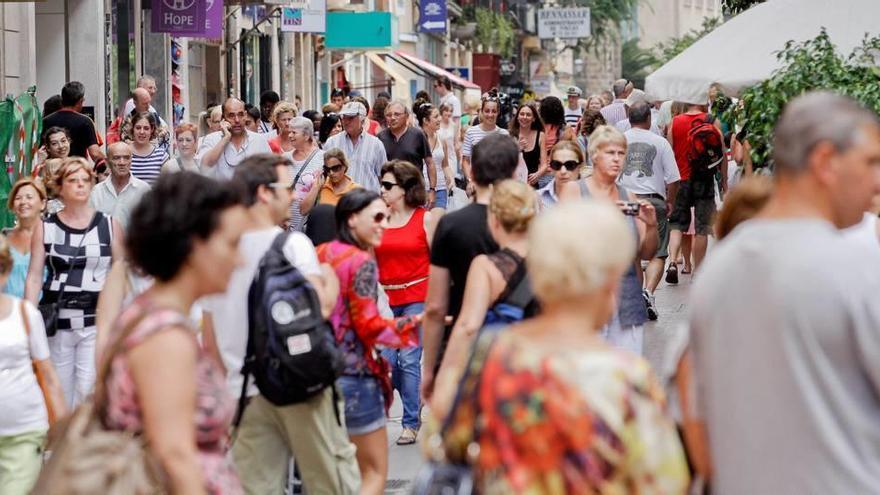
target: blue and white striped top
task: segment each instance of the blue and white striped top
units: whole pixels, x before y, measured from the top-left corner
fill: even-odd
[[[147,155],[138,155],[132,149],[132,156],[131,171],[132,175],[146,182],[151,185],[159,178],[162,165],[170,158],[165,147],[157,146]]]

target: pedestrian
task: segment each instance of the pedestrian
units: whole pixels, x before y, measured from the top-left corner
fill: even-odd
[[[613,102],[614,98],[614,93],[609,90],[603,90],[599,95],[602,102],[602,107],[608,106]]]
[[[689,133],[695,126],[697,122],[706,122],[709,118],[704,105],[689,105],[686,112],[673,118],[667,137],[673,148],[681,179],[675,204],[672,205],[669,224],[670,228],[669,253],[671,261],[666,272],[666,283],[678,284],[678,270],[676,262],[682,242],[682,233],[687,231],[693,220],[695,227],[695,234],[693,238],[693,263],[694,271],[698,268],[705,256],[708,245],[708,235],[711,234],[713,218],[716,209],[715,198],[714,169],[712,174],[705,172],[694,174],[688,157],[689,151]]]
[[[427,185],[427,199],[429,207],[433,207],[436,203],[436,197],[438,182],[439,165],[434,163],[431,147],[424,133],[418,128],[409,125],[410,115],[409,108],[403,101],[395,100],[387,105],[385,114],[388,128],[379,133],[378,138],[385,147],[386,155],[389,160],[402,160],[411,163],[420,170],[424,169],[428,178]],[[429,102],[421,105],[428,105],[434,108]]]
[[[244,127],[250,132],[259,133],[259,126],[258,124],[261,120],[261,114],[260,109],[247,102],[245,106],[245,112]],[[267,134],[264,139],[269,139]]]
[[[67,158],[54,178],[54,184],[65,208],[37,224],[32,235],[31,256],[25,288],[25,299],[46,308],[47,332],[52,359],[68,404],[72,407],[78,404],[91,392],[95,379],[94,357],[96,336],[95,315],[97,300],[113,259],[123,257],[123,232],[119,222],[89,206],[90,193],[93,187],[94,173],[90,163],[79,157]]]
[[[4,405],[0,412],[0,493],[7,495],[25,495],[30,493],[41,469],[47,431],[53,419],[65,416],[67,411],[59,379],[51,362],[49,348],[41,315],[32,304],[8,293],[0,294],[0,310],[4,316],[0,320],[0,366],[4,370],[0,375],[0,400]],[[0,285],[6,284],[16,262],[10,249],[10,242],[6,237],[0,237]],[[33,184],[18,188],[34,188]]]
[[[565,140],[575,141],[576,137],[575,130],[570,127],[566,124],[564,110],[562,102],[557,97],[549,96],[542,99],[539,108],[539,115],[544,127],[544,147],[546,151],[545,156],[549,156],[550,151],[556,143]],[[545,162],[545,166],[544,175],[540,176],[537,183],[539,187],[544,187],[552,178],[549,174],[549,164]]]
[[[618,122],[615,126],[618,130],[624,133],[633,127],[630,118],[631,107],[639,103],[644,103],[648,105],[651,116],[651,120],[650,131],[661,137],[665,137],[657,123],[658,119],[658,114],[648,96],[641,89],[633,89],[625,101],[625,105],[627,113],[627,118]]]
[[[449,106],[451,110],[451,120],[455,123],[456,131],[460,125],[462,113],[462,106],[460,101],[452,89],[452,81],[446,76],[439,78],[433,80],[433,87],[435,91],[440,98],[437,106],[441,108],[444,104]]]
[[[642,292],[641,261],[654,258],[658,245],[658,234],[655,208],[648,201],[639,199],[624,187],[616,182],[624,167],[628,144],[623,134],[611,126],[601,126],[591,135],[589,152],[593,166],[593,173],[590,177],[567,184],[561,197],[563,201],[574,199],[589,198],[607,201],[618,206],[627,216],[627,222],[638,247],[637,256],[632,259],[628,270],[623,273],[620,279],[617,307],[609,322],[601,329],[601,334],[611,345],[641,355],[643,351],[644,324],[647,320],[647,310]]]
[[[268,143],[273,153],[281,154],[290,160],[293,149],[293,144],[291,140],[291,130],[289,124],[296,117],[297,109],[292,103],[285,101],[281,101],[275,104],[270,119],[274,128],[275,136],[269,139]],[[314,136],[314,124],[312,135]],[[262,131],[264,134],[270,131]]]
[[[319,142],[322,148],[326,148],[326,144],[329,138],[343,132],[343,124],[339,114],[333,112],[324,116],[323,115],[319,128]]]
[[[346,102],[346,96],[344,90],[341,88],[334,88],[331,93],[330,98],[330,103],[336,107],[337,112],[341,109]],[[325,114],[328,112],[324,112]]]
[[[578,128],[579,121],[583,113],[585,107],[581,101],[582,91],[576,86],[570,86],[566,93],[567,99],[567,103],[565,107],[565,121],[568,126],[574,129]]]
[[[62,100],[60,94],[56,94],[51,96],[45,100],[43,106],[42,111],[42,115],[45,117],[50,115],[62,108]]]
[[[614,82],[612,87],[613,93],[613,101],[602,108],[601,112],[608,125],[615,126],[619,122],[627,119],[625,99],[629,96],[633,89],[632,83],[625,79],[619,79]]]
[[[193,302],[199,298],[224,291],[241,257],[236,245],[248,220],[237,193],[230,186],[192,172],[183,172],[172,176],[162,176],[134,210],[126,243],[128,257],[137,269],[154,280],[153,285],[126,307],[115,322],[103,360],[95,397],[96,408],[103,413],[103,424],[110,430],[125,431],[148,438],[147,448],[161,469],[163,487],[170,493],[214,494],[221,495],[243,493],[238,478],[227,454],[228,428],[235,410],[234,399],[225,391],[222,369],[200,346],[189,316]]]
[[[645,288],[643,294],[650,320],[656,320],[658,316],[654,295],[662,277],[668,255],[669,230],[668,214],[675,203],[680,177],[673,150],[667,140],[651,131],[653,124],[650,104],[641,100],[629,106],[628,113],[632,128],[624,133],[627,143],[627,152],[623,170],[617,182],[640,199],[649,202],[655,209],[658,234],[658,247],[644,273]]]
[[[303,117],[294,117],[288,125],[290,138],[293,145],[290,164],[291,176],[293,181],[290,186],[293,193],[293,199],[290,209],[289,224],[288,229],[294,231],[303,231],[306,218],[300,208],[302,202],[313,188],[320,187],[319,178],[322,173],[324,164],[324,151],[320,149],[314,139],[312,122]]]
[[[88,117],[81,113],[84,105],[85,88],[79,81],[72,81],[65,84],[61,91],[62,105],[61,109],[43,118],[42,129],[49,129],[56,126],[67,129],[70,142],[70,155],[89,158],[96,164],[103,162],[106,159],[99,146],[94,122]]]
[[[496,123],[500,107],[499,99],[496,94],[485,93],[478,106],[479,110],[479,124],[468,126],[463,139],[461,164],[463,175],[467,181],[471,182],[475,180],[472,173],[471,166],[472,160],[471,160],[473,148],[487,136],[497,134],[508,136],[508,131],[497,126]]]
[[[45,212],[43,216],[50,215],[59,211],[65,207],[59,196],[55,183],[55,177],[66,159],[51,158],[46,161],[44,166],[36,180],[45,187],[48,199]]]
[[[350,97],[350,101],[361,103],[364,107],[366,111],[367,117],[364,123],[364,127],[369,134],[376,136],[383,130],[378,122],[372,118],[371,108],[367,100],[362,96],[359,95]]]
[[[131,122],[133,131],[130,146],[132,156],[130,169],[133,176],[149,184],[153,184],[159,176],[163,166],[170,159],[167,149],[155,143],[158,133],[157,123],[154,115],[147,112],[143,112],[132,116]]]
[[[446,210],[449,192],[454,185],[454,173],[450,163],[450,157],[454,152],[441,137],[441,118],[439,109],[430,104],[423,104],[417,114],[418,125],[427,139],[433,162],[436,168],[436,186],[434,207]],[[425,184],[429,183],[427,170],[423,170]]]
[[[591,110],[599,112],[603,106],[605,106],[604,102],[601,96],[595,94],[588,97],[584,105],[584,111]]]
[[[362,186],[353,181],[347,173],[348,169],[348,163],[344,153],[339,148],[332,148],[324,152],[324,159],[323,172],[318,177],[318,182],[310,190],[300,204],[300,210],[303,215],[309,215],[316,206],[321,204],[335,206],[343,195]]]
[[[437,375],[435,388],[442,390],[453,389],[460,380],[467,363],[467,359],[481,329],[510,324],[528,317],[533,317],[537,309],[537,302],[529,284],[525,261],[528,251],[528,228],[538,213],[537,198],[532,189],[520,182],[513,180],[504,180],[496,186],[490,199],[488,225],[493,238],[499,246],[499,250],[490,254],[481,254],[474,258],[468,273],[461,311],[450,336],[448,347]],[[515,302],[520,306],[513,307],[509,298],[515,294],[523,300]]]
[[[264,90],[260,96],[260,117],[257,123],[257,132],[267,135],[267,140],[273,137],[268,135],[274,130],[280,130],[275,121],[275,114],[274,109],[281,101],[280,97],[277,92],[270,90]],[[296,108],[294,105],[292,113],[296,116]]]
[[[131,168],[133,160],[133,156],[131,148],[127,143],[119,141],[108,146],[108,156],[111,172],[110,180],[102,181],[92,188],[89,199],[89,206],[115,219],[123,229],[127,230],[128,225],[132,212],[144,195],[150,188],[149,184],[133,175]]]
[[[561,141],[554,146],[550,154],[550,168],[553,174],[552,180],[545,186],[537,191],[543,209],[551,208],[559,202],[559,198],[569,182],[576,182],[579,178],[579,172],[583,167],[585,163],[584,155],[579,146],[570,141]]]
[[[326,140],[324,148],[339,148],[344,152],[349,162],[350,167],[349,171],[353,180],[367,189],[378,193],[380,189],[379,179],[382,167],[387,160],[385,146],[378,138],[367,133],[364,127],[366,116],[366,108],[358,102],[349,102],[339,113],[344,131],[333,136]]]
[[[876,114],[849,97],[826,92],[809,92],[788,102],[775,126],[772,143],[774,170],[772,196],[756,217],[738,226],[708,257],[693,285],[690,324],[695,387],[700,393],[694,411],[708,433],[696,442],[708,446],[702,461],[711,465],[712,491],[719,494],[836,493],[871,493],[880,482],[880,474],[868,452],[875,450],[879,426],[869,420],[880,407],[874,355],[878,352],[876,329],[880,327],[880,307],[876,299],[880,286],[880,252],[841,235],[839,230],[858,223],[880,189],[880,123]],[[810,267],[809,283],[802,283],[804,267]]]
[[[375,136],[381,131],[387,128],[387,124],[385,118],[385,110],[390,100],[388,97],[379,95],[374,101],[371,114],[369,116],[371,120],[377,122],[378,126],[376,129],[376,133],[369,133]]]
[[[601,112],[590,109],[587,109],[582,116],[579,125],[578,133],[576,141],[584,155],[588,155],[589,143],[589,137],[595,129],[606,124]]]
[[[388,223],[388,207],[376,192],[361,188],[351,192],[342,197],[336,207],[337,239],[317,247],[320,262],[332,265],[340,284],[339,298],[330,319],[335,332],[336,340],[345,356],[345,370],[337,382],[345,399],[345,422],[350,439],[357,448],[357,460],[361,475],[361,494],[378,495],[384,493],[388,467],[388,449],[386,427],[386,416],[393,397],[387,360],[377,355],[376,346],[388,348],[404,348],[417,345],[419,341],[418,328],[421,318],[418,314],[391,319],[381,317],[376,304],[378,285],[376,261],[369,251],[379,246]]]
[[[517,140],[522,158],[526,166],[528,174],[528,183],[536,188],[539,178],[545,174],[544,166],[548,164],[545,147],[543,145],[543,126],[538,111],[538,107],[535,102],[531,101],[522,104],[518,109],[515,118],[511,120],[509,132],[512,137]]]
[[[452,170],[454,178],[461,176],[459,165],[460,161],[461,147],[461,141],[458,129],[460,125],[460,118],[452,118],[452,107],[447,103],[441,103],[439,107],[441,118],[440,130],[438,132],[440,137],[446,145],[446,149],[449,153],[446,157]],[[450,187],[456,186],[453,181]]]
[[[303,117],[307,118],[313,122],[314,131],[315,139],[320,139],[320,128],[321,124],[322,116],[319,111],[315,110],[307,110],[301,114]],[[323,142],[319,142],[323,147]]]
[[[134,103],[134,108],[130,113],[126,114],[120,126],[121,132],[121,140],[128,141],[134,141],[134,118],[141,114],[144,113],[151,114],[156,124],[156,134],[151,140],[153,143],[158,145],[167,151],[170,146],[169,139],[169,129],[167,124],[151,106],[151,95],[145,88],[137,88],[132,92],[132,96]]]
[[[42,144],[35,159],[33,172],[33,176],[37,177],[41,176],[47,160],[54,159],[62,159],[67,158],[70,154],[71,144],[69,131],[65,128],[59,127],[51,127],[44,131],[42,137]]]
[[[258,154],[272,152],[264,137],[248,130],[243,126],[246,115],[243,102],[235,98],[228,98],[222,106],[223,120],[220,124],[222,130],[206,135],[196,155],[202,167],[206,172],[211,171],[217,178],[228,179],[232,177],[235,167],[241,163],[245,158]]]
[[[172,157],[162,166],[161,173],[172,173],[186,171],[201,172],[201,168],[196,157],[198,134],[198,129],[193,123],[185,122],[174,129],[176,148],[175,156]]]
[[[675,426],[665,411],[664,394],[648,363],[636,355],[611,347],[598,336],[600,326],[614,309],[619,277],[631,265],[637,249],[629,227],[617,208],[607,201],[580,201],[564,204],[537,218],[529,233],[528,272],[543,309],[540,315],[496,331],[482,333],[458,390],[438,390],[436,410],[432,404],[432,414],[448,419],[438,449],[449,463],[467,465],[472,471],[476,491],[483,493],[685,493],[688,481],[687,467]],[[553,257],[542,251],[553,245]]]
[[[410,163],[400,160],[391,160],[382,169],[382,198],[389,207],[389,219],[381,243],[375,249],[376,262],[379,270],[379,282],[387,296],[391,311],[395,317],[410,315],[421,315],[424,311],[424,302],[427,294],[430,259],[430,247],[436,225],[436,218],[425,208],[426,194],[422,173]],[[393,387],[398,390],[403,404],[402,432],[397,441],[397,445],[407,445],[415,443],[421,423],[420,413],[421,407],[419,394],[420,376],[421,344],[410,347],[383,350],[382,357],[390,363]]]
[[[493,253],[499,249],[488,228],[488,206],[495,184],[513,177],[519,157],[518,147],[509,136],[496,132],[482,139],[473,149],[473,177],[475,188],[474,203],[442,217],[438,224],[431,247],[428,293],[423,328],[422,398],[426,401],[430,400],[436,368],[441,363],[452,326],[446,327],[447,314],[453,317],[452,325],[462,306],[467,277],[473,259],[478,255]]]
[[[33,179],[25,177],[18,180],[11,188],[7,205],[8,210],[15,214],[15,227],[3,231],[8,242],[12,262],[3,292],[19,298],[24,298],[26,280],[32,243],[32,239],[36,224],[40,222],[42,213],[46,206],[47,194],[41,183]]]
[[[773,192],[773,183],[770,177],[764,176],[752,176],[742,181],[740,185],[729,193],[726,197],[723,205],[717,216],[714,233],[718,242],[730,235],[736,227],[745,221],[754,217],[765,207]]]
[[[354,450],[342,425],[338,423],[334,408],[343,408],[330,387],[306,401],[285,406],[276,406],[259,393],[258,387],[251,381],[245,392],[248,400],[237,429],[232,455],[246,493],[261,494],[282,493],[286,482],[289,459],[294,456],[306,490],[312,493],[355,494],[358,488],[358,477]],[[248,295],[260,263],[282,230],[279,226],[288,219],[293,195],[288,185],[294,180],[287,160],[277,154],[251,156],[237,168],[232,180],[243,193],[246,212],[246,227],[237,245],[243,261],[234,271],[224,292],[206,299],[203,318],[206,347],[226,369],[226,389],[237,398],[243,389],[242,370],[247,352],[249,318]],[[328,315],[336,302],[338,288],[332,273],[321,269],[313,245],[302,233],[292,232],[286,240],[282,251],[287,259],[311,284],[318,296],[323,312]]]
[[[158,92],[158,88],[154,77],[146,74],[138,78],[136,82],[136,87],[146,91],[151,100],[155,97]],[[132,114],[136,107],[136,102],[133,96],[126,101],[123,111],[123,116],[127,116]],[[148,105],[143,111],[147,111],[158,115],[157,111],[149,102]]]

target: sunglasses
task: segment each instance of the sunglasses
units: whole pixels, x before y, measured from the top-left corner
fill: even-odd
[[[399,185],[396,183],[385,181],[381,181],[381,186],[387,191],[394,189],[392,188]]]
[[[324,174],[326,175],[331,173],[335,173],[344,170],[345,166],[340,164],[335,166],[327,167],[328,166],[323,167]]]
[[[551,160],[550,164],[550,168],[555,171],[559,171],[564,167],[569,171],[575,171],[582,164],[575,160],[571,160],[563,162],[556,160]]]
[[[386,213],[382,212],[381,212],[374,214],[373,219],[374,223],[378,224],[383,222],[387,217]]]

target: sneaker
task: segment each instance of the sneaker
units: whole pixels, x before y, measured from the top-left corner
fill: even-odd
[[[677,265],[673,263],[667,268],[665,280],[668,284],[678,284],[679,280],[678,275],[678,270]]]
[[[410,445],[416,443],[418,431],[414,429],[405,427],[396,442],[397,445]]]
[[[649,320],[654,321],[658,320],[658,315],[657,310],[655,304],[655,298],[646,290],[648,289],[643,289],[643,295],[645,302],[647,313]]]

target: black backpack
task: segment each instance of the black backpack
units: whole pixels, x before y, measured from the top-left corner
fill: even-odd
[[[249,332],[247,350],[242,371],[244,378],[237,423],[243,411],[249,375],[253,375],[260,393],[271,403],[280,406],[303,402],[332,386],[344,368],[343,356],[336,344],[332,327],[323,317],[317,293],[305,277],[286,258],[282,250],[291,232],[284,232],[278,235],[260,263],[248,295]]]

